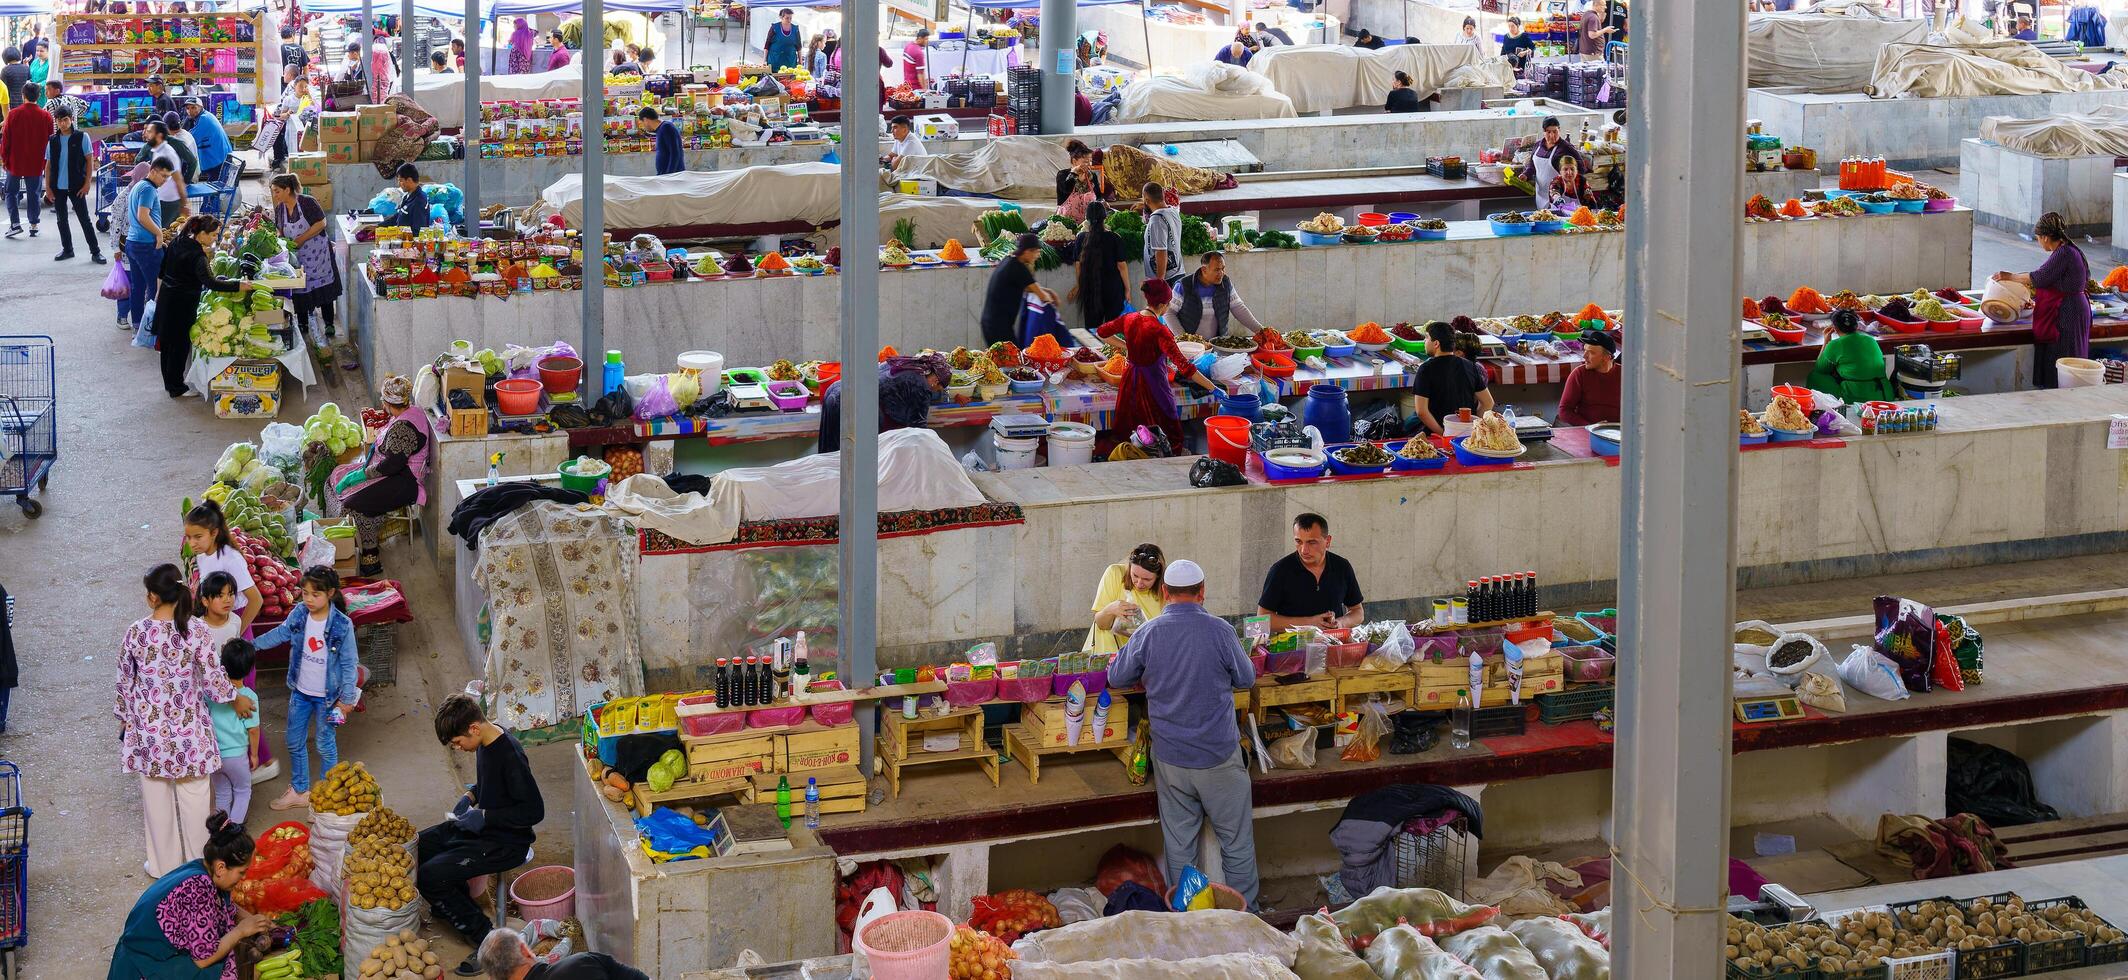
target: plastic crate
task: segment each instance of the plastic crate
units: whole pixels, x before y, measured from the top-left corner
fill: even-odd
[[[1815,980],[1885,980],[1887,973],[1886,967],[1880,963],[1841,971],[1829,971],[1820,966],[1815,968]]]
[[[1611,708],[1615,701],[1616,688],[1610,685],[1592,686],[1573,687],[1563,693],[1536,695],[1540,722],[1551,726],[1594,717],[1598,712]]]
[[[1726,961],[1726,980],[1814,980],[1817,976],[1815,971],[1807,968],[1785,970],[1777,972],[1769,971],[1748,970],[1731,961]]]
[[[1951,950],[1914,957],[1887,959],[1884,966],[1886,980],[1955,980],[1954,975],[1958,954]]]
[[[2110,943],[2098,943],[2085,936],[2077,936],[2081,959],[2070,962],[2067,966],[2084,965],[2101,965],[2128,961],[2128,939]],[[2057,956],[2051,952],[2039,952],[2040,948],[2055,946],[2055,942],[2030,944],[2034,952],[2027,955],[2027,973],[2068,968],[2061,965],[2040,965],[2039,960],[2051,964],[2056,962]],[[2074,895],[2063,898],[2026,902],[2027,911],[2036,912],[2055,907],[2066,907],[2088,912],[2090,907]],[[2111,928],[2113,924],[2100,917]]]
[[[1954,980],[1994,980],[1998,978],[2020,976],[2024,973],[2024,945],[2014,939],[1990,946],[1956,951]],[[1952,904],[1970,911],[1972,902],[1981,897],[1987,898],[1992,902],[2005,902],[2013,896],[2011,892],[1968,899],[1956,899],[1945,897],[1915,900],[1891,905],[1889,909],[1901,926],[1919,932],[1919,926],[1909,918],[1919,905],[1930,902]]]
[[[1426,169],[1429,174],[1442,179],[1459,180],[1468,178],[1468,169],[1467,162],[1459,161],[1452,165],[1447,164],[1444,158],[1434,157],[1427,160]]]
[[[1522,706],[1505,706],[1493,708],[1480,708],[1473,713],[1471,734],[1473,738],[1493,737],[1524,734],[1526,730],[1526,709]]]
[[[359,663],[369,671],[368,687],[391,686],[395,684],[396,642],[397,623],[358,626],[355,630]]]

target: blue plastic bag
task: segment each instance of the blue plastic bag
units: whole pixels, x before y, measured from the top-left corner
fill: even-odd
[[[1201,895],[1206,895],[1207,901],[1205,907],[1209,908],[1209,879],[1193,865],[1186,865],[1173,892],[1170,904],[1173,911],[1180,912],[1190,910],[1193,901]]]

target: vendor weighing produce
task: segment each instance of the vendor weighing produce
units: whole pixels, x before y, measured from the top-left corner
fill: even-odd
[[[1126,441],[1138,426],[1156,427],[1166,433],[1170,450],[1180,452],[1185,442],[1173,388],[1165,369],[1168,362],[1175,365],[1176,377],[1211,392],[1216,389],[1189,361],[1183,358],[1168,327],[1160,319],[1173,297],[1169,285],[1158,279],[1148,279],[1140,286],[1146,307],[1103,324],[1095,332],[1100,338],[1123,337],[1126,365],[1120,380],[1112,422],[1119,442]]]
[[[1264,328],[1242,300],[1232,281],[1226,277],[1223,253],[1214,249],[1203,254],[1199,270],[1178,285],[1180,297],[1174,316],[1178,330],[1208,338],[1226,335],[1229,319],[1238,319],[1252,334]]]
[[[1159,589],[1165,567],[1163,553],[1157,545],[1146,542],[1134,548],[1125,562],[1106,567],[1098,586],[1092,609],[1094,620],[1084,644],[1086,650],[1099,653],[1112,653],[1143,624],[1159,614],[1164,606]]]
[[[1281,632],[1305,625],[1323,628],[1349,628],[1364,623],[1363,593],[1349,562],[1329,550],[1332,540],[1326,518],[1314,513],[1303,513],[1293,520],[1295,551],[1274,563],[1265,578],[1256,613],[1269,616],[1272,631]]]
[[[1581,337],[1584,348],[1584,363],[1572,370],[1566,380],[1557,414],[1558,424],[1579,426],[1597,423],[1622,421],[1622,369],[1617,359],[1617,341],[1601,330],[1585,330]]]
[[[1833,336],[1825,341],[1806,383],[1812,390],[1827,392],[1851,403],[1895,398],[1895,393],[1886,375],[1884,354],[1876,337],[1860,332],[1860,319],[1852,310],[1838,310],[1832,316]]]
[[[1419,422],[1427,433],[1448,434],[1445,427],[1465,409],[1478,416],[1493,409],[1494,401],[1483,369],[1462,354],[1453,328],[1444,321],[1431,321],[1426,327],[1428,360],[1420,366],[1414,392],[1415,407]],[[1457,424],[1460,430],[1467,432],[1466,422]]]
[[[1184,558],[1165,567],[1162,590],[1166,605],[1159,615],[1138,629],[1107,670],[1110,687],[1125,688],[1143,683],[1153,740],[1152,767],[1164,847],[1164,871],[1169,881],[1179,882],[1184,868],[1194,864],[1200,829],[1209,820],[1220,845],[1225,884],[1242,895],[1251,910],[1258,908],[1258,878],[1254,848],[1250,776],[1240,750],[1232,692],[1251,689],[1256,674],[1231,625],[1203,609],[1204,573],[1197,564]]]

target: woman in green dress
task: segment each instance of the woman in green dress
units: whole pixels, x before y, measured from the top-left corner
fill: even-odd
[[[1877,400],[1890,400],[1896,397],[1886,373],[1884,354],[1876,337],[1859,332],[1859,318],[1853,311],[1841,310],[1832,315],[1834,335],[1825,342],[1808,380],[1810,389],[1830,393],[1849,403]]]

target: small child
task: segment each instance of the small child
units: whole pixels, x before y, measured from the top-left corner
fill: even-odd
[[[210,703],[209,709],[218,750],[222,758],[221,768],[211,775],[214,810],[227,813],[231,823],[241,826],[245,821],[251,796],[251,759],[256,750],[260,736],[260,719],[255,711],[248,717],[239,717],[232,704]],[[256,649],[243,639],[229,639],[220,646],[220,662],[240,698],[256,699],[255,693],[243,680],[253,669]]]
[[[215,649],[222,649],[231,640],[240,638],[245,625],[235,611],[240,598],[237,582],[230,572],[218,570],[203,574],[197,592],[197,605],[201,610],[200,619],[207,627]],[[236,678],[248,683],[249,678]]]
[[[282,624],[255,638],[254,647],[264,649],[291,644],[287,679],[290,695],[286,737],[292,786],[269,806],[276,811],[308,806],[311,781],[309,744],[315,723],[315,741],[324,772],[338,763],[336,728],[358,704],[360,695],[357,680],[358,657],[353,624],[347,614],[339,577],[328,565],[311,566],[301,578],[301,602]]]
[[[218,571],[226,573],[232,578],[235,595],[233,610],[240,622],[238,633],[248,627],[263,607],[263,598],[250,574],[245,558],[234,546],[226,518],[220,506],[211,500],[202,500],[184,516],[184,540],[195,556],[194,565],[203,596],[206,577]]]

